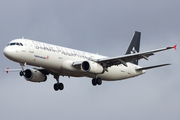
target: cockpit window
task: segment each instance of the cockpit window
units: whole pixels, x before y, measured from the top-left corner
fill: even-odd
[[[20,46],[19,42],[18,44],[17,42],[16,45]]]
[[[15,43],[10,43],[10,46],[17,44]]]
[[[21,43],[16,42],[18,43],[10,43],[6,46],[15,46],[13,45],[23,46],[23,44]]]

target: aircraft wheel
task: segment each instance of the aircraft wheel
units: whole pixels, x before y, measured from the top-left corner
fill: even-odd
[[[92,85],[95,86],[97,85],[97,82],[95,78],[93,78],[92,81]]]
[[[63,90],[64,88],[64,87],[63,83],[59,83],[58,86],[59,90]]]
[[[58,89],[58,84],[56,82],[54,85],[54,90],[57,91],[58,91],[59,87]]]
[[[23,76],[23,72],[22,71],[18,74],[21,76]]]
[[[101,78],[97,78],[96,80],[98,85],[101,85],[102,83],[102,82]]]
[[[54,90],[56,91],[65,89],[64,88],[64,87],[63,83],[55,83],[54,86]]]
[[[20,74],[19,72],[20,76],[24,76],[25,74],[25,72],[21,71],[20,70]]]

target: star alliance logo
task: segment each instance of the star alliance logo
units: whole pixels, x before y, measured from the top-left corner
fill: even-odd
[[[130,50],[131,54],[136,53],[138,52],[134,49],[136,48],[134,46],[131,52]]]

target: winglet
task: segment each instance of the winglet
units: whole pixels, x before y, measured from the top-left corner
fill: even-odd
[[[176,46],[177,48],[177,45],[176,45],[172,47],[176,50],[177,50]]]
[[[9,69],[9,68],[7,68],[6,71],[7,74]]]

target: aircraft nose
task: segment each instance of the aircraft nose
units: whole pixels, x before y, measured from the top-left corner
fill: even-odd
[[[12,52],[10,48],[9,47],[5,47],[3,51],[4,55],[8,58],[10,58],[12,54]]]

